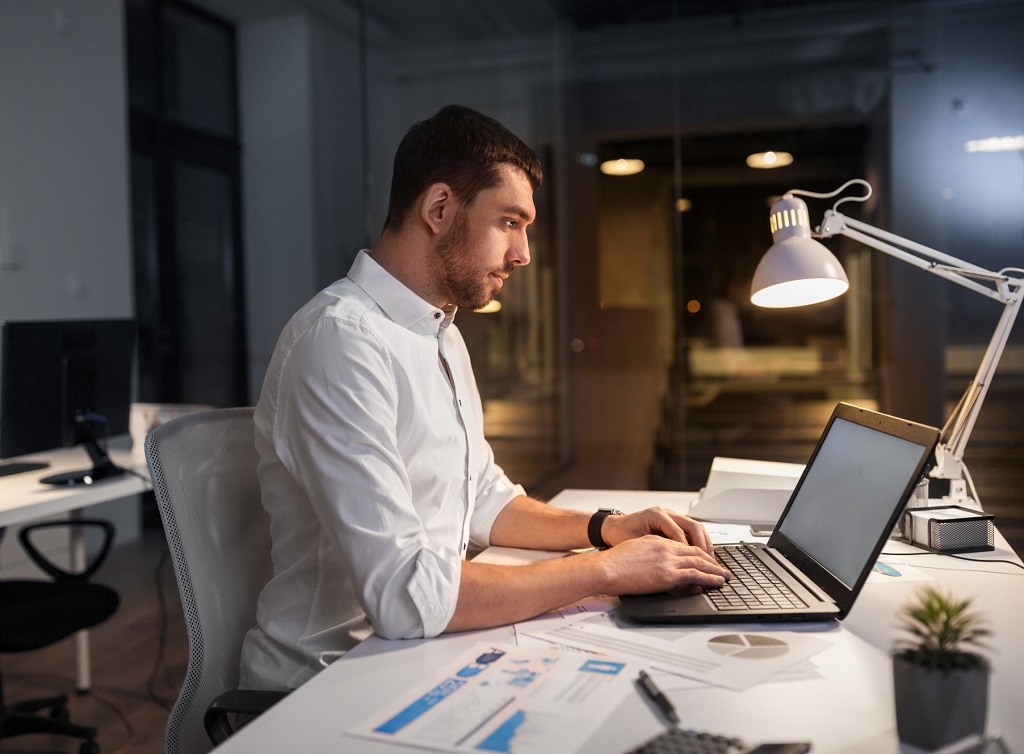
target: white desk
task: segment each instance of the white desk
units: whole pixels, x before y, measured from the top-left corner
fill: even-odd
[[[123,468],[134,470],[145,478],[128,473],[92,484],[63,487],[41,484],[40,479],[54,474],[88,468],[91,462],[86,452],[80,448],[66,448],[26,456],[24,460],[49,461],[50,466],[43,469],[0,477],[0,527],[13,525],[39,518],[68,512],[141,493],[151,489],[148,471],[145,466],[136,466],[126,445],[128,438],[123,438],[124,442],[112,444],[108,452],[115,464]]]
[[[889,650],[897,634],[895,617],[901,605],[923,582],[866,585],[849,617],[839,626],[808,625],[794,629],[816,631],[833,645],[813,658],[820,678],[787,682],[767,682],[741,693],[710,687],[694,690],[665,689],[687,726],[738,735],[752,743],[767,740],[812,740],[815,754],[891,754],[913,750],[899,745],[896,735]],[[224,754],[292,751],[319,752],[357,751],[368,754],[417,750],[345,736],[345,731],[379,711],[411,686],[427,682],[438,669],[478,641],[513,643],[512,629],[504,628],[416,641],[387,641],[373,636],[218,748]],[[1024,720],[1019,703],[1024,696],[1024,650],[1017,631],[1024,618],[1024,571],[1009,565],[969,563],[937,555],[923,555],[912,560],[915,567],[927,570],[956,595],[973,595],[978,608],[989,617],[995,647],[988,727],[1001,732],[1012,752],[1024,754]],[[590,754],[620,754],[659,732],[665,726],[639,694],[630,697],[592,734],[583,750]],[[589,510],[610,504],[624,511],[656,504],[686,510],[693,495],[685,493],[581,491],[572,489],[557,496],[551,504]],[[998,534],[996,552],[969,555],[983,559],[1020,560]],[[891,541],[885,552],[916,550]]]
[[[59,487],[40,483],[41,478],[54,474],[88,468],[91,462],[87,453],[81,448],[67,448],[26,456],[24,460],[48,461],[51,465],[43,469],[0,477],[0,527],[10,526],[49,516],[70,513],[74,517],[80,517],[83,508],[146,492],[150,489],[148,470],[135,464],[127,447],[130,443],[126,437],[116,439],[107,450],[115,465],[132,470],[143,476],[128,473],[99,481],[93,484]],[[77,688],[86,691],[91,685],[89,655],[88,632],[82,631],[75,635]],[[72,530],[70,537],[71,564],[77,569],[83,568],[86,559],[84,540],[79,530]]]

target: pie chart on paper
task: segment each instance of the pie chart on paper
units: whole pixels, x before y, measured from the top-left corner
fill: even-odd
[[[789,653],[789,644],[779,639],[753,634],[741,634],[735,633],[715,636],[708,640],[708,648],[715,653],[743,659],[766,659],[777,658]]]

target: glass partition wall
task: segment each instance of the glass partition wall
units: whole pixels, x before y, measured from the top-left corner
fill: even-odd
[[[1024,183],[1020,151],[971,155],[962,146],[968,139],[1024,133],[1024,65],[1015,40],[1024,26],[1024,12],[1012,2],[875,3],[771,2],[724,14],[717,4],[674,2],[597,3],[533,0],[510,16],[492,2],[458,6],[434,0],[403,16],[392,3],[360,4],[365,143],[367,228],[383,219],[390,156],[407,125],[454,101],[496,116],[537,149],[547,179],[537,198],[539,218],[531,239],[532,263],[514,275],[500,297],[500,312],[460,314],[457,322],[471,348],[485,405],[487,428],[500,463],[535,494],[550,495],[566,487],[698,489],[716,456],[804,462],[836,400],[844,400],[940,425],[967,384],[999,314],[951,285],[849,241],[829,241],[851,278],[851,290],[837,301],[803,310],[755,310],[749,303],[749,277],[771,241],[767,212],[773,199],[792,187],[827,192],[854,177],[868,178],[876,190],[872,201],[849,210],[855,217],[985,266],[1024,266]],[[983,503],[1012,537],[1021,513],[1024,382],[1020,356],[1024,327],[1017,327],[967,453]],[[772,169],[748,167],[747,156],[768,151],[792,154],[792,164]],[[603,162],[641,159],[643,171],[625,175],[602,173]],[[810,200],[812,226],[832,203]]]

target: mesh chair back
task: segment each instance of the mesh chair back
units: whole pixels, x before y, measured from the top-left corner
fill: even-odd
[[[253,408],[230,408],[183,416],[168,422],[147,435],[145,451],[183,605],[189,644],[189,659],[184,682],[168,721],[164,742],[167,754],[195,754],[212,749],[202,722],[206,707],[218,694],[237,687],[241,644],[246,633],[255,623],[257,598],[271,575],[269,517],[261,506],[253,428]]]

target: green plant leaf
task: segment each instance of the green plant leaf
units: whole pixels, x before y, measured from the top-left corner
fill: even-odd
[[[975,650],[984,647],[981,640],[991,634],[979,615],[972,611],[970,599],[958,600],[929,585],[916,594],[916,599],[905,605],[901,613],[900,627],[909,635],[895,644],[894,652],[909,662],[925,667],[941,670],[956,670],[988,666],[987,660]]]

